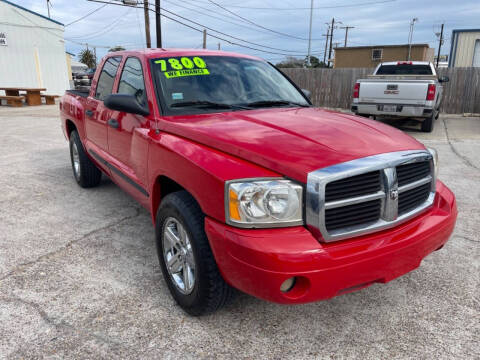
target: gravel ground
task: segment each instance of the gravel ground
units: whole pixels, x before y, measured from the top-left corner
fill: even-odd
[[[226,308],[210,316],[195,318],[187,316],[173,301],[162,278],[154,245],[154,230],[147,212],[106,178],[98,189],[84,190],[76,185],[71,172],[67,144],[60,130],[57,106],[13,108],[0,107],[0,312],[0,358],[174,358],[384,358],[408,358],[465,359],[480,358],[479,246],[480,238],[480,118],[441,116],[432,134],[423,134],[407,121],[399,125],[427,145],[438,149],[440,157],[440,178],[456,193],[459,210],[457,226],[453,236],[443,249],[426,258],[419,269],[385,285],[376,284],[364,290],[321,302],[297,306],[284,306],[269,303],[241,294]]]

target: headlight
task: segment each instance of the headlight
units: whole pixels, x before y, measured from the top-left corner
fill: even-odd
[[[269,227],[294,226],[303,224],[302,209],[302,197],[303,187],[288,180],[276,179],[247,180],[231,181],[226,183],[225,205],[226,219],[227,223],[235,226],[251,228],[260,227],[264,228]]]
[[[436,180],[438,176],[438,155],[437,151],[433,148],[427,148],[428,152],[429,151],[433,158],[434,172],[434,180]]]

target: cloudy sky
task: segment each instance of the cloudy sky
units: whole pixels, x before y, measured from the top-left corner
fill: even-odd
[[[334,43],[338,42],[343,46],[345,31],[342,26],[354,26],[349,32],[348,45],[353,46],[383,44],[402,44],[407,43],[411,18],[418,17],[413,36],[414,43],[426,43],[437,49],[438,40],[435,34],[439,32],[441,22],[445,23],[445,42],[441,54],[449,53],[452,29],[469,28],[480,28],[480,0],[314,0],[312,40],[312,54],[322,59],[325,45],[326,22],[331,22],[332,17],[342,23],[334,32]],[[201,30],[204,26],[212,28],[206,32],[255,49],[251,49],[231,44],[224,40],[208,37],[206,46],[215,50],[220,42],[222,50],[241,52],[259,56],[274,62],[279,62],[288,54],[304,57],[307,52],[310,9],[310,0],[264,0],[161,0],[163,14]],[[66,51],[78,54],[86,42],[91,46],[97,46],[97,56],[102,57],[110,46],[121,45],[128,49],[145,47],[144,14],[142,9],[100,3],[86,0],[51,0],[51,17],[65,24]],[[163,46],[197,48],[202,47],[202,33],[166,18],[162,18]],[[9,0],[17,4],[42,14],[47,15],[46,0]],[[150,17],[152,44],[156,44],[154,15],[152,11]],[[76,21],[91,12],[93,13],[81,20]],[[120,0],[104,0],[113,3]]]

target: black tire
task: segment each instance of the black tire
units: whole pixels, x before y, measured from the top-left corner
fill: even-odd
[[[162,201],[157,212],[156,223],[156,237],[157,253],[164,278],[173,297],[182,309],[190,315],[198,316],[213,312],[221,308],[232,298],[234,291],[222,278],[210,247],[204,228],[204,215],[195,199],[187,191],[179,191],[167,195]],[[164,231],[167,224],[172,218],[179,222],[186,231],[192,248],[195,265],[195,279],[193,288],[189,294],[182,293],[177,287],[168,271],[164,255]]]
[[[77,131],[73,130],[70,135],[70,139],[69,143],[70,147],[70,156],[72,167],[73,174],[75,179],[79,185],[83,188],[89,188],[94,187],[99,185],[101,178],[102,173],[90,159],[87,155],[82,144],[79,136]],[[74,162],[74,154],[76,148],[78,155],[79,168],[77,171]]]
[[[421,129],[424,133],[425,132],[429,133],[433,131],[433,128],[435,116],[433,113],[430,117],[424,119],[421,124]]]

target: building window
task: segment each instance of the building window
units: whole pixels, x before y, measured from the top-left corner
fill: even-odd
[[[374,61],[378,61],[382,60],[383,56],[383,49],[372,49],[372,60]]]
[[[475,42],[474,52],[473,59],[473,67],[480,67],[480,39],[477,39]]]

